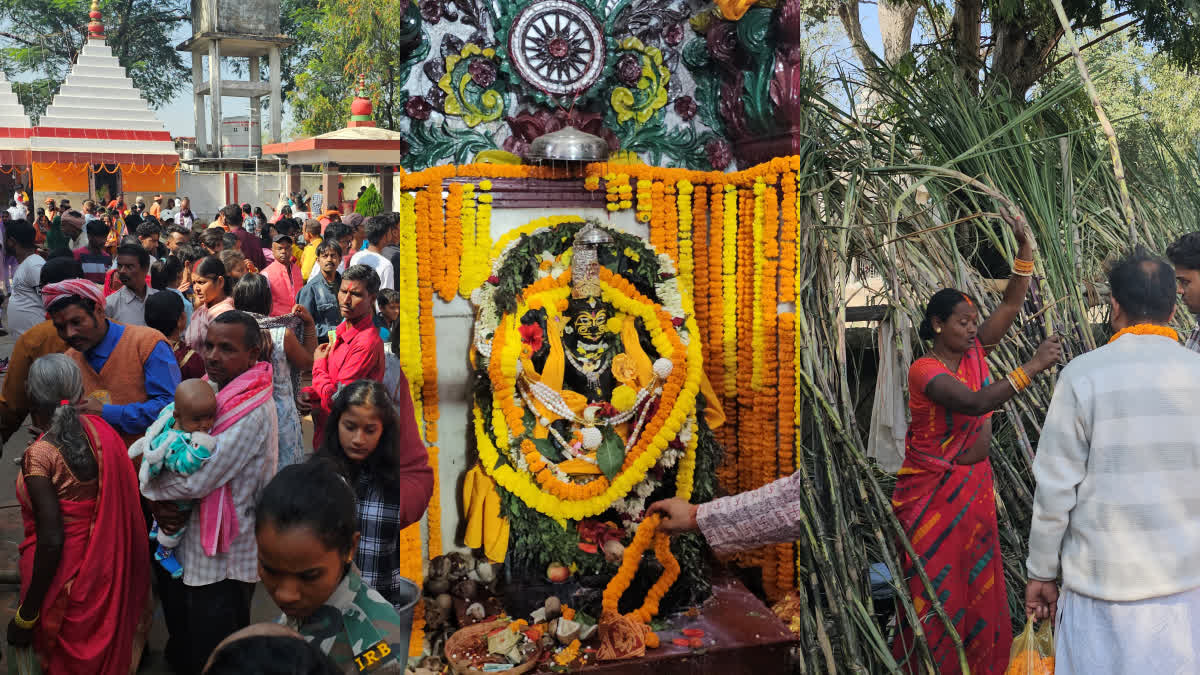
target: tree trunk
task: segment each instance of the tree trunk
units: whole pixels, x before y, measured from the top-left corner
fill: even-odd
[[[842,0],[837,7],[837,13],[853,49],[868,76],[874,79],[870,74],[878,59],[871,49],[864,36],[859,15],[859,0]]]
[[[956,0],[951,29],[956,61],[960,75],[971,90],[977,93],[980,73],[983,63],[980,53],[981,25],[983,7],[982,0]]]
[[[995,42],[989,79],[1007,82],[1012,100],[1023,101],[1028,90],[1047,72],[1050,52],[1061,36],[1061,31],[1052,27],[1029,26],[1007,21],[1000,21],[993,24]]]
[[[919,5],[901,0],[878,0],[878,19],[883,41],[884,61],[890,66],[894,66],[911,51],[912,36]]]

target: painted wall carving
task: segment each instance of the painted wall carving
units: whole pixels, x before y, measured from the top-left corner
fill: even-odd
[[[410,55],[405,124],[411,147],[403,163],[410,170],[446,162],[468,162],[483,150],[500,149],[520,155],[536,137],[570,124],[604,138],[612,149],[632,150],[649,163],[701,169],[732,169],[796,151],[803,124],[804,89],[811,75],[799,45],[784,37],[798,34],[804,16],[801,0],[787,0],[748,8],[737,21],[726,20],[719,9],[686,0],[517,0],[495,4],[480,0],[419,0],[409,14],[419,35]]]

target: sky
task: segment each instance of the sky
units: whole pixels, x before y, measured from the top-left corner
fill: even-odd
[[[189,83],[176,97],[157,111],[159,118],[173,136],[195,136],[195,122],[193,112],[193,98],[188,91],[191,87]],[[863,3],[861,7],[861,18],[864,34],[872,48],[878,53],[882,53],[882,40],[879,30],[875,5]],[[227,117],[249,115],[249,100],[244,98],[223,98],[222,103],[222,114]],[[178,44],[189,38],[191,31],[191,24],[179,27],[172,44]],[[288,135],[290,111],[285,104],[283,118],[283,128],[285,140]],[[239,76],[234,75],[227,64],[222,69],[224,77],[231,79],[244,79],[245,75]],[[849,58],[848,47],[843,38],[843,44],[835,45],[835,51]],[[269,115],[264,111],[263,118],[264,124],[269,124]],[[184,55],[185,63],[190,65],[190,56]],[[840,24],[836,33],[841,36]]]

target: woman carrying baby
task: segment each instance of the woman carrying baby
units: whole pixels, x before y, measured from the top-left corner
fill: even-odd
[[[18,649],[32,646],[43,673],[125,673],[138,663],[149,622],[142,619],[147,606],[149,563],[146,554],[147,529],[141,515],[136,476],[120,435],[99,416],[78,414],[75,404],[83,398],[83,380],[74,361],[61,353],[40,357],[29,370],[27,385],[34,425],[46,431],[24,452],[16,489],[26,536],[20,547],[21,604],[8,628],[7,641]]]

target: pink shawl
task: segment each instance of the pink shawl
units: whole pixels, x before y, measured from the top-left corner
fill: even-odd
[[[271,400],[273,370],[270,363],[260,361],[217,392],[217,418],[211,433],[219,439],[219,435],[256,408]],[[198,516],[204,553],[210,556],[226,552],[239,531],[238,521],[230,487],[226,484],[212,492],[201,500]],[[231,447],[225,451],[236,451]]]

